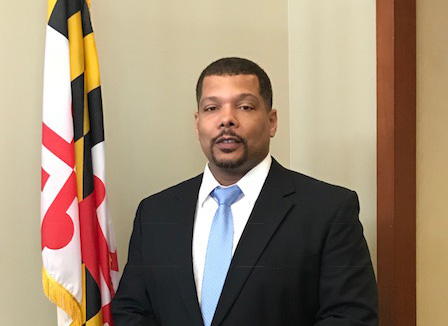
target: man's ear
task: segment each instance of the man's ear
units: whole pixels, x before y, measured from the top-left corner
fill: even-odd
[[[195,124],[194,122],[195,129],[195,133],[196,131],[197,136],[199,136],[198,127],[198,111],[195,111],[194,116]]]
[[[277,115],[277,111],[276,109],[272,109],[269,111],[270,129],[270,136],[271,138],[275,136],[277,128],[277,122],[278,120]]]

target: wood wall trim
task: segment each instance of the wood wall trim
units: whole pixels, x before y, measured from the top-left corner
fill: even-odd
[[[379,295],[380,326],[416,326],[416,320],[416,17],[415,0],[377,0],[377,175],[377,194],[378,262],[377,266]]]

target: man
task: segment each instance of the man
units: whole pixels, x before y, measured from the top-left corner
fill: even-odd
[[[214,62],[203,71],[196,86],[198,109],[195,115],[195,125],[200,144],[208,160],[203,174],[147,198],[141,202],[136,215],[127,264],[112,309],[116,326],[140,325],[187,326],[290,326],[377,326],[377,290],[369,253],[358,217],[359,208],[356,194],[349,190],[324,183],[284,168],[269,155],[270,138],[275,135],[277,127],[277,112],[272,107],[272,93],[270,79],[259,66],[249,60],[238,58],[225,58]]]

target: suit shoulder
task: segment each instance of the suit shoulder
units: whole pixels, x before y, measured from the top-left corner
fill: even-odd
[[[165,201],[170,200],[177,196],[182,196],[182,194],[194,192],[199,190],[200,185],[202,181],[202,173],[196,176],[160,191],[149,196],[145,198],[140,202],[140,206],[150,205],[153,203],[161,204]]]
[[[338,185],[332,184],[298,172],[287,169],[286,170],[289,175],[295,186],[297,191],[316,195],[320,194],[320,196],[330,196],[336,198],[344,199],[351,196],[357,197],[356,192],[350,189]]]
[[[288,170],[289,177],[294,185],[296,191],[293,196],[297,202],[306,203],[306,206],[316,212],[315,216],[327,216],[331,220],[337,216],[336,212],[343,210],[349,210],[352,212],[356,212],[358,214],[349,214],[348,217],[358,216],[359,210],[359,200],[356,192],[344,187],[328,183],[303,174],[298,172]]]

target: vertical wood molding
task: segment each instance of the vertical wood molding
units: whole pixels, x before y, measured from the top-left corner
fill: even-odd
[[[416,15],[415,0],[377,0],[377,153],[378,263],[379,309],[381,326],[416,326],[416,320]]]

